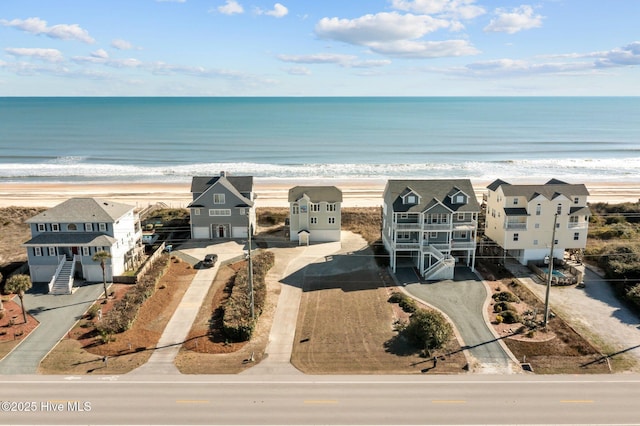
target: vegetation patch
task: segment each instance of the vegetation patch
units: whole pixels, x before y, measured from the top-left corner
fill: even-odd
[[[252,256],[254,307],[254,316],[252,319],[250,313],[251,307],[249,287],[249,279],[247,270],[239,270],[235,277],[232,292],[224,307],[223,322],[223,329],[226,336],[231,340],[236,342],[249,340],[255,328],[257,320],[263,309],[266,297],[266,288],[265,277],[270,268],[274,265],[275,257],[272,252],[264,251]]]

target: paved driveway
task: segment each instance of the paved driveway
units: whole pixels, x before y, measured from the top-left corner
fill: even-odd
[[[484,315],[484,309],[487,298],[487,292],[484,284],[469,268],[457,267],[454,280],[444,280],[436,282],[420,282],[412,268],[401,268],[396,275],[402,283],[406,283],[405,290],[412,295],[424,301],[445,313],[454,323],[463,342],[463,346],[475,361],[476,365],[471,366],[473,372],[490,373],[509,373],[520,370],[514,364],[506,349],[489,327]]]
[[[39,321],[40,325],[16,348],[0,362],[0,374],[37,374],[39,363],[93,303],[103,292],[103,283],[88,284],[81,286],[71,295],[53,295],[47,294],[46,283],[37,283],[30,291],[25,294],[24,300],[27,311]]]

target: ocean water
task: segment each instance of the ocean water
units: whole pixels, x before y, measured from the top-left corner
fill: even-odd
[[[559,98],[547,97],[354,98],[83,98],[0,98],[0,182],[41,181],[45,182],[94,181],[183,182],[195,175],[211,175],[223,170],[235,174],[249,174],[262,178],[375,178],[469,178],[478,180],[563,178],[571,182],[590,181],[637,181],[640,177],[640,97]]]

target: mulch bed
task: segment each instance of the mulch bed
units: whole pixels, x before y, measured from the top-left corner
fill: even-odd
[[[26,325],[23,320],[23,316],[19,301],[16,295],[15,301],[7,297],[3,297],[4,316],[0,321],[0,359],[7,355],[37,327],[39,323],[35,318],[28,314]]]

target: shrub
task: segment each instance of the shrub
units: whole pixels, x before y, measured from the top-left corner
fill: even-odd
[[[513,310],[506,310],[501,312],[500,316],[502,316],[504,322],[508,324],[518,323],[521,322],[521,319],[517,312]]]
[[[88,309],[87,314],[87,315],[89,319],[93,319],[97,317],[100,310],[101,309],[99,305],[95,305],[95,304]]]
[[[262,312],[266,298],[266,285],[265,278],[268,271],[273,265],[275,261],[275,255],[271,252],[260,252],[252,257],[253,275],[254,311],[254,320],[251,319],[250,310],[249,285],[248,274],[246,269],[240,270],[236,275],[234,279],[232,291],[224,307],[223,314],[223,330],[228,339],[235,341],[246,341],[250,339],[255,327],[256,320]]]
[[[442,348],[453,336],[453,329],[444,316],[439,312],[432,310],[418,309],[410,318],[409,323],[403,331],[403,333],[412,344],[419,348],[429,350]]]
[[[495,301],[510,302],[516,303],[520,302],[519,298],[514,294],[510,292],[506,291],[502,291],[493,295],[492,297]]]
[[[635,284],[629,288],[625,295],[627,299],[628,300],[635,305],[640,307],[640,284]]]
[[[497,316],[496,314],[496,323],[499,324],[503,322],[504,320],[502,316],[503,315],[498,314]]]
[[[495,304],[493,308],[494,312],[500,312],[512,310],[516,310],[515,309],[512,305],[507,302],[499,302]]]
[[[418,306],[415,300],[403,293],[399,292],[394,292],[387,301],[398,304],[404,312],[410,313],[414,313],[418,310]]]
[[[393,303],[398,303],[405,297],[403,293],[397,292],[393,292],[390,297],[389,296],[388,302]]]

